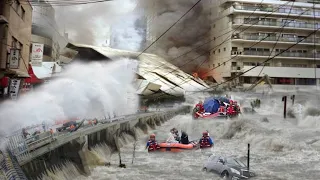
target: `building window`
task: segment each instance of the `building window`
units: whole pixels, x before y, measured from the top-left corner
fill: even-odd
[[[250,79],[251,81],[251,77],[244,77],[244,83],[246,84],[250,84],[251,83]]]
[[[213,24],[213,28],[215,28],[215,24]]]
[[[232,66],[237,66],[237,62],[232,62]]]
[[[51,57],[52,53],[52,48],[50,46],[44,45],[43,55],[45,55]]]
[[[215,51],[213,51],[213,54],[215,54]]]
[[[226,51],[226,48],[224,46],[224,51]]]
[[[215,40],[216,40],[216,37],[212,38]]]
[[[218,66],[220,66],[220,63],[218,63]]]
[[[213,69],[215,66],[215,64],[213,64]]]
[[[220,49],[218,49],[219,54],[220,53]]]

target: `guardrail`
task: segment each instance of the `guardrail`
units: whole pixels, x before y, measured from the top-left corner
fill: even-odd
[[[167,114],[170,112],[174,112],[178,109],[174,109],[167,112],[154,112],[134,114],[125,116],[115,117],[116,118],[98,120],[98,124],[94,125],[85,125],[81,127],[81,128],[74,132],[57,132],[52,135],[49,131],[46,136],[42,136],[42,138],[37,140],[30,143],[26,143],[26,139],[21,135],[16,135],[9,137],[9,141],[8,146],[9,149],[16,158],[20,165],[32,159],[34,155],[33,151],[37,151],[36,155],[41,155],[53,147],[49,146],[48,148],[42,148],[54,142],[58,139],[63,139],[54,146],[60,146],[80,136],[88,135],[89,134],[100,131],[106,128],[115,124],[127,122],[131,121],[133,119],[143,118],[145,117],[152,116],[155,114]]]

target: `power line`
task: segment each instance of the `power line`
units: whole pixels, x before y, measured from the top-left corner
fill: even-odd
[[[256,7],[252,13],[247,17],[249,19],[256,11],[263,3],[264,0],[261,0],[260,4]],[[206,61],[205,59],[197,68],[195,72],[199,72],[198,71],[201,67]],[[234,30],[233,31],[233,32],[237,31],[241,26],[239,26]],[[209,54],[210,56],[210,51]]]
[[[173,72],[182,67],[183,67],[191,62],[192,62],[200,57],[204,55],[205,54],[202,54],[196,57],[197,58],[192,59],[180,66],[176,66],[178,67],[176,68],[164,75],[165,76]],[[214,47],[209,50],[209,52],[214,49],[218,47],[227,42],[227,41],[232,39],[232,34],[230,38],[226,38],[223,42]],[[222,63],[222,64],[215,67],[208,72],[210,72],[215,69],[221,66],[225,63],[232,60],[233,59],[238,56],[238,55],[234,57],[233,57],[230,59]],[[239,33],[243,32],[260,22],[262,20],[259,20],[254,23],[253,23],[248,27],[241,31]],[[264,18],[269,16],[276,11],[276,10],[275,10],[263,17]],[[158,78],[151,82],[152,83],[156,81],[161,79],[159,78]],[[277,9],[277,10],[280,9],[282,6],[279,6]],[[238,29],[237,27],[235,30],[229,31],[232,32]],[[290,3],[288,2],[283,5],[283,6]],[[140,90],[146,87],[142,87],[138,90]],[[239,26],[240,27],[244,25],[244,23]],[[253,20],[251,20],[246,23],[249,23]],[[158,68],[156,68],[151,71],[151,72],[153,71]],[[158,67],[165,66],[163,65],[162,65]],[[146,73],[142,75],[140,76],[142,76],[146,74]],[[307,10],[303,12],[305,13]],[[299,17],[302,15],[298,16]],[[292,19],[291,21],[293,21]]]
[[[266,59],[263,63],[265,63],[273,59],[278,56],[287,51],[301,42],[309,37],[315,33],[317,33],[319,31],[319,27],[318,29],[314,31],[305,37],[300,40],[296,43],[290,46],[284,50],[279,52],[279,53],[270,58]],[[257,67],[259,66],[257,65],[256,65],[251,68],[230,79],[229,80],[218,84],[218,85],[208,88],[207,88],[202,91],[198,91],[201,92],[211,89],[212,88],[213,88],[217,87],[228,82],[233,80],[234,79],[239,77]]]
[[[267,57],[270,58],[270,55],[271,57],[273,50],[274,52],[274,49],[277,45],[279,40],[280,40],[281,35],[284,29],[284,27],[283,27],[280,32],[278,37],[271,51],[270,52],[269,56]],[[265,66],[265,64],[263,64],[263,66],[260,71],[257,77],[258,77],[257,79],[253,84],[257,83],[259,80],[260,79],[258,79],[260,75],[263,71]],[[294,2],[293,2],[290,9],[288,14],[286,18],[286,21],[284,22],[287,22],[287,20],[290,15],[294,5]]]
[[[274,32],[277,32],[282,29],[289,23],[294,20],[296,19],[293,19],[289,21],[286,21],[282,27],[275,30]],[[250,47],[248,48],[250,48],[258,44],[262,41],[269,37],[269,35],[259,41],[255,43],[255,44]],[[309,9],[306,10],[300,14],[297,18],[298,18],[305,13],[309,11],[307,10],[311,10]],[[210,72],[215,69],[221,66],[222,64],[214,68],[207,72],[207,73]],[[233,59],[239,55],[237,53],[237,55],[226,61],[225,62],[229,61]],[[218,86],[225,83],[230,81],[230,78],[229,80],[224,82],[220,84],[218,84]],[[181,86],[181,85],[186,83],[190,81],[191,80],[187,80],[187,81],[181,84],[178,85]],[[299,42],[300,42],[307,38],[307,37],[305,38],[300,40]],[[236,78],[232,78],[231,80],[235,79]],[[275,55],[272,59],[275,57],[276,57]],[[298,44],[297,42],[295,45]],[[167,91],[170,90],[169,88]],[[242,75],[241,73],[240,77]],[[265,63],[264,61],[263,64]],[[173,88],[175,88],[174,86]],[[211,86],[210,88],[212,88]]]
[[[142,54],[154,44],[162,37],[172,28],[184,17],[196,6],[203,0],[199,0],[186,12],[174,23],[163,33],[153,42],[139,54],[136,58],[137,58]]]
[[[222,37],[227,34],[232,33],[236,31],[241,27],[243,26],[243,24],[239,26],[236,29],[232,30],[229,31],[210,40],[194,48],[189,51],[178,56],[170,60],[171,61],[177,60],[178,59],[203,46],[213,41],[214,41],[219,38]],[[280,6],[268,14],[262,17],[263,18],[269,17],[271,15],[282,7],[288,5],[286,4],[290,3],[289,1],[284,4]],[[209,52],[215,48],[218,47],[226,42],[231,39],[226,38],[225,41],[206,52],[200,55],[194,59],[193,60],[197,59],[202,56]],[[254,25],[260,22],[260,20],[255,23],[254,23],[249,27],[240,32],[240,33],[248,29]],[[152,72],[154,70],[164,66],[164,64],[163,64],[150,71],[148,71],[145,73]],[[218,19],[213,22],[220,20],[220,18],[216,18]],[[247,22],[249,23],[254,20],[251,20]],[[259,6],[254,10],[255,12],[256,10]],[[259,5],[260,5],[263,3],[261,2]],[[222,18],[226,16],[221,17]],[[142,77],[144,75],[143,73]],[[252,14],[249,16],[250,17]]]
[[[25,0],[24,1],[26,2],[21,2],[21,4],[29,4],[29,3],[33,6],[67,6],[82,5],[91,4],[107,2],[111,1],[113,0],[103,0],[85,1],[69,1],[71,0],[65,1],[40,1],[42,2],[35,1],[29,0],[31,1]],[[11,1],[9,2],[5,2],[11,4],[14,3]]]
[[[266,59],[263,63],[265,63],[271,60],[285,52],[298,44],[312,35],[318,32],[319,31],[319,27],[318,29],[314,31],[305,37],[300,40],[296,43],[290,46],[284,50],[279,52],[279,53],[270,58]],[[228,82],[232,81],[232,80],[237,78],[257,67],[259,66],[257,65],[256,65],[251,68],[230,79],[229,80],[218,84],[212,87],[207,88],[201,91],[196,91],[190,94],[187,95],[191,95],[199,92],[206,92],[207,90],[215,88],[219,86]],[[161,94],[160,98],[162,96]]]
[[[65,36],[60,34],[60,33],[56,28],[45,16],[49,17],[46,15],[42,15],[44,16],[39,16],[42,17],[54,30],[58,33],[58,37],[59,36],[63,38],[65,42],[69,42],[68,39],[65,38]],[[33,12],[40,13],[40,14],[42,13],[34,10],[33,11]],[[59,37],[57,38],[60,39]]]

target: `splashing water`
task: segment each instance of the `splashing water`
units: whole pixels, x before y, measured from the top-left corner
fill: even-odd
[[[253,94],[234,94],[234,98],[245,105],[250,104],[250,98],[261,98],[261,109],[256,109],[257,114],[246,114],[237,120],[192,120],[191,115],[179,115],[164,124],[156,130],[149,129],[149,133],[155,133],[158,141],[161,141],[167,138],[168,131],[173,127],[187,131],[190,140],[194,140],[200,138],[202,132],[208,130],[210,134],[214,139],[216,145],[210,152],[217,155],[234,156],[246,163],[245,157],[247,152],[247,143],[251,144],[251,155],[250,169],[254,171],[257,175],[256,179],[262,180],[273,179],[290,180],[299,179],[310,180],[317,179],[320,175],[319,169],[320,165],[319,159],[320,141],[320,132],[316,126],[312,123],[314,119],[310,119],[310,117],[317,119],[320,118],[318,114],[309,108],[315,107],[311,102],[316,102],[314,97],[318,94],[303,94],[296,93],[296,104],[293,106],[288,103],[288,108],[292,108],[296,115],[297,119],[288,118],[284,120],[282,116],[283,104],[281,98],[283,94],[274,95],[274,94],[264,96]],[[142,180],[153,179],[218,179],[218,177],[201,171],[204,161],[208,158],[208,154],[199,150],[185,151],[178,153],[163,152],[155,153],[148,153],[145,149],[145,145],[148,135],[144,134],[141,130],[137,129],[139,138],[136,149],[134,164],[131,164],[133,152],[133,139],[124,134],[126,145],[123,140],[121,151],[122,162],[127,165],[127,169],[117,168],[119,159],[117,154],[111,155],[106,146],[98,146],[92,150],[96,151],[100,159],[106,159],[111,162],[111,166],[99,166],[92,169],[92,174],[86,179],[98,179],[125,180],[138,179]],[[305,123],[305,127],[300,125]],[[265,117],[269,120],[264,121]]]
[[[103,118],[106,116],[115,114],[118,115],[131,114],[136,112],[138,104],[138,99],[133,88],[132,83],[135,77],[134,73],[130,68],[134,62],[128,59],[121,59],[123,60],[114,61],[110,63],[102,62],[94,62],[87,64],[76,64],[72,65],[57,79],[49,83],[44,85],[34,92],[21,96],[18,101],[8,101],[1,104],[0,111],[1,122],[0,131],[3,135],[12,133],[13,130],[31,125],[38,124],[45,122],[52,125],[57,120],[68,119],[77,117],[80,118]],[[130,100],[127,99],[130,95]]]

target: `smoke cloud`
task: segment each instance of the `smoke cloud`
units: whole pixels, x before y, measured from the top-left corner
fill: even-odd
[[[187,72],[191,72],[199,68],[200,64],[205,62],[208,58],[208,54],[201,56],[200,55],[206,53],[209,46],[204,46],[178,59],[170,61],[172,59],[191,50],[209,40],[210,31],[210,8],[205,9],[210,6],[210,0],[203,0],[177,24],[159,40],[153,48],[150,48],[150,52],[157,54],[165,58],[172,63]],[[164,32],[197,2],[197,0],[153,0],[152,2],[147,0],[140,0],[139,8],[155,12],[148,17],[153,19],[150,23],[151,33],[158,37]],[[196,58],[198,58],[186,65],[183,64]],[[147,12],[146,15],[151,14]]]
[[[186,12],[198,1],[196,0],[124,0],[126,1],[116,0],[111,2],[92,4],[70,7],[56,8],[58,23],[66,24],[66,28],[70,34],[71,40],[75,42],[101,46],[107,46],[106,41],[111,42],[111,47],[121,49],[131,50],[135,51],[142,50],[164,32]],[[211,0],[203,0],[191,11],[163,37],[147,51],[158,55],[166,59],[186,72],[192,72],[201,67],[199,66],[205,67],[205,61],[209,58],[207,51],[210,43],[178,59],[172,60],[174,58],[185,53],[209,40],[210,34],[210,5]],[[152,36],[154,36],[152,40],[145,43],[147,29]],[[185,63],[192,60],[186,66]]]
[[[120,22],[126,16],[133,11],[135,7],[135,3],[131,0],[115,0],[102,3],[96,3],[80,5],[72,6],[60,7],[62,6],[55,7],[56,13],[56,19],[60,27],[60,29],[65,28],[68,33],[69,33],[69,37],[73,42],[99,46],[106,45],[106,40],[110,38],[110,25]]]

